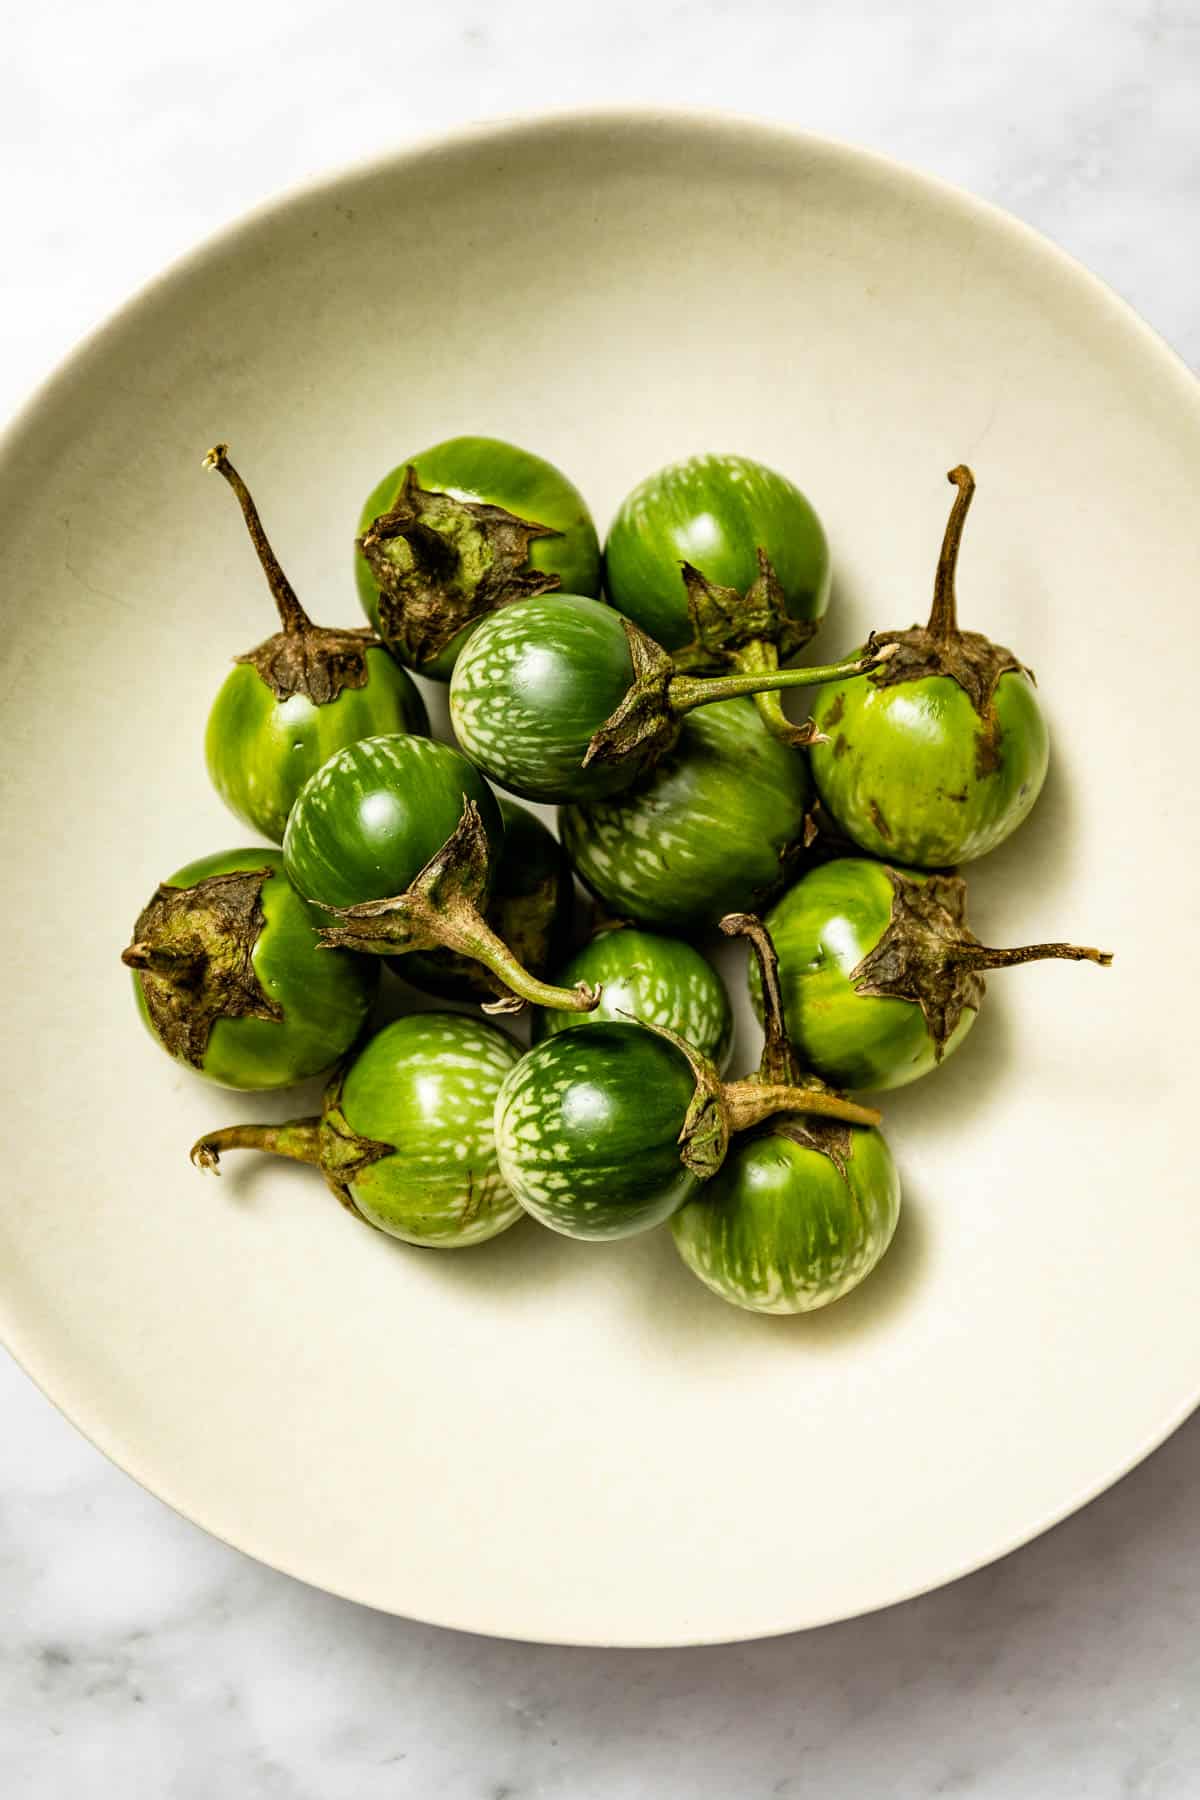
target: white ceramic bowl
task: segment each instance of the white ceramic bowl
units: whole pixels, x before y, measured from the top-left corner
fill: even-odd
[[[645,115],[575,117],[477,130],[330,180],[259,212],[173,269],[79,349],[18,420],[0,455],[5,672],[5,1204],[0,1220],[0,1314],[10,1347],[55,1402],[116,1462],[208,1530],[299,1577],[386,1609],[487,1632],[575,1643],[657,1644],[750,1637],[843,1617],[918,1592],[997,1556],[1086,1501],[1163,1439],[1200,1395],[1200,1211],[1186,1135],[1195,1105],[1195,494],[1200,468],[1200,405],[1192,377],[1120,301],[1043,239],[970,198],[858,151],[733,120]],[[999,975],[973,1039],[943,1072],[885,1103],[906,1204],[894,1251],[860,1292],[822,1316],[764,1321],[726,1308],[683,1272],[667,1234],[593,1249],[529,1228],[463,1256],[421,1254],[350,1224],[309,1170],[233,1159],[220,1186],[189,1168],[186,1147],[205,1127],[297,1106],[225,1095],[169,1064],[140,1030],[117,953],[153,884],[186,859],[244,838],[207,786],[200,747],[205,714],[228,657],[269,630],[265,596],[230,496],[199,469],[209,443],[229,439],[298,589],[323,621],[356,621],[348,545],[362,496],[403,453],[463,430],[508,436],[556,460],[584,487],[602,525],[627,487],[662,462],[704,448],[740,450],[781,466],[807,489],[829,527],[838,579],[822,652],[925,614],[953,462],[972,463],[979,485],[959,571],[962,613],[1036,667],[1054,735],[1052,775],[1030,824],[972,874],[973,924],[990,941],[1072,936],[1116,950],[1112,972],[1058,965]]]

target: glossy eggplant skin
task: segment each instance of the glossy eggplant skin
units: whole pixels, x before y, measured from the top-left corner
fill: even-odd
[[[613,914],[659,930],[684,934],[712,929],[727,912],[761,910],[783,886],[801,854],[811,793],[804,757],[766,731],[752,700],[737,698],[705,706],[685,717],[676,746],[630,790],[591,804],[565,806],[560,813],[560,833],[579,876]]]
[[[592,736],[620,706],[634,679],[633,662],[621,616],[598,600],[563,592],[519,601],[482,620],[458,659],[450,687],[450,714],[455,736],[467,755],[497,784],[522,798],[543,802],[598,798],[634,783],[640,765],[633,759],[583,766]]]
[[[496,1104],[495,1129],[501,1174],[524,1208],[550,1229],[571,1237],[596,1240],[630,1236],[663,1222],[699,1185],[681,1159],[679,1138],[696,1086],[687,1059],[668,1042],[637,1025],[607,1022],[551,1035],[527,1054],[506,1079]]]
[[[306,784],[292,809],[284,841],[284,859],[292,882],[309,900],[329,907],[348,907],[401,894],[457,829],[467,799],[478,807],[488,839],[493,867],[502,847],[503,828],[496,800],[475,767],[454,747],[422,737],[403,735],[362,740],[338,752]]]
[[[341,1084],[340,1109],[351,1129],[365,1139],[392,1146],[394,1153],[368,1163],[348,1182],[351,1198],[368,1223],[409,1243],[440,1248],[466,1248],[496,1236],[523,1217],[523,1210],[500,1176],[492,1124],[495,1101],[504,1079],[520,1059],[520,1048],[502,1031],[474,1016],[424,1012],[399,1019],[375,1033],[352,1063]]]
[[[788,616],[815,629],[828,604],[831,577],[829,551],[822,523],[804,495],[786,476],[741,455],[698,455],[663,468],[636,486],[619,508],[605,544],[605,580],[611,603],[671,652],[691,643],[693,632],[680,565],[689,562],[712,584],[745,593],[759,574],[756,551],[764,551],[779,579]]]
[[[732,1008],[721,978],[698,950],[683,940],[629,926],[603,930],[554,973],[555,983],[568,988],[581,980],[602,990],[598,1007],[588,1014],[540,1009],[534,1020],[533,1035],[535,1042],[571,1027],[634,1020],[665,1027],[681,1035],[723,1072],[731,1055],[733,1032]]]
[[[824,685],[812,695],[812,715],[828,742],[816,742],[811,751],[812,773],[824,805],[840,827],[863,850],[886,861],[913,868],[943,868],[977,859],[1003,842],[1028,816],[1040,793],[1048,768],[1050,739],[1035,688],[1026,672],[1012,669],[999,677],[991,703],[992,719],[987,730],[964,689],[948,676],[938,674],[882,687],[869,677]]]
[[[835,1087],[848,1090],[887,1089],[908,1085],[937,1067],[937,1046],[921,1006],[910,999],[858,993],[851,977],[878,944],[892,920],[894,891],[886,866],[863,858],[839,858],[810,871],[775,904],[764,920],[775,946],[788,1035],[805,1065]],[[979,1016],[973,1007],[966,1007],[944,1047],[943,1057],[957,1049]],[[761,1018],[761,991],[757,964],[752,964],[749,977],[752,1001]]]
[[[209,776],[227,806],[241,821],[281,844],[291,809],[304,783],[337,751],[364,738],[401,733],[430,734],[426,706],[412,679],[382,647],[366,650],[368,682],[362,688],[346,687],[333,700],[317,705],[302,692],[280,701],[251,664],[239,663],[230,671],[215,700],[206,728],[205,753]]]
[[[778,1316],[811,1312],[843,1297],[870,1274],[891,1244],[900,1212],[900,1183],[888,1147],[878,1130],[849,1126],[841,1162],[789,1132],[785,1121],[775,1120],[758,1134],[734,1142],[720,1172],[670,1220],[676,1246],[686,1266],[719,1297],[745,1310]]]

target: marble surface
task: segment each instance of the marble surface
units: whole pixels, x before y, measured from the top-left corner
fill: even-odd
[[[993,1568],[891,1612],[802,1636],[722,1649],[643,1653],[556,1650],[479,1640],[369,1613],[273,1574],[187,1525],[99,1457],[9,1363],[3,1363],[0,1471],[0,1791],[36,1800],[122,1791],[177,1800],[350,1800],[590,1800],[594,1797],[969,1796],[971,1800],[1188,1800],[1200,1790],[1200,1424],[1195,1420],[1134,1474],[1076,1518]],[[1130,299],[1194,367],[1200,360],[1195,221],[1200,209],[1200,14],[1190,0],[1046,0],[1038,9],[787,0],[500,4],[450,0],[435,9],[272,0],[150,12],[126,0],[95,8],[72,1],[9,21],[0,87],[9,252],[0,336],[0,413],[10,412],[81,334],[173,255],[291,181],[465,119],[604,101],[723,106],[867,144],[973,189],[1049,233]]]

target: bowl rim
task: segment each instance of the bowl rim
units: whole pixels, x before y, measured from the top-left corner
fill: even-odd
[[[345,182],[372,178],[393,166],[428,161],[490,142],[532,138],[564,130],[663,127],[715,132],[723,136],[834,155],[868,170],[930,193],[964,215],[983,216],[1013,240],[1058,263],[1063,273],[1084,280],[1181,382],[1181,391],[1200,409],[1200,379],[1173,346],[1117,289],[1054,239],[1005,208],[931,172],[855,142],[733,109],[641,102],[526,109],[481,117],[353,158],[295,180],[215,226],[199,242],[173,256],[110,311],[78,335],[51,369],[38,378],[0,428],[0,453],[4,453],[75,365],[100,350],[106,337],[169,286],[288,208],[331,193]]]

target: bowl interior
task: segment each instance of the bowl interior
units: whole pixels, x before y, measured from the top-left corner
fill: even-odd
[[[408,1615],[517,1637],[631,1645],[754,1636],[846,1616],[925,1588],[992,1557],[1079,1504],[1161,1438],[1198,1398],[1200,1218],[1177,1134],[1192,1057],[1195,893],[1190,676],[1200,412],[1191,378],[1116,299],[1042,240],[964,197],[853,151],[736,122],[646,117],[568,120],[485,131],[343,176],[261,212],[169,273],[76,354],[20,420],[1,454],[0,542],[6,710],[8,1204],[0,1217],[0,1317],[13,1352],[104,1451],[207,1529],[312,1582]],[[808,1320],[759,1320],[720,1305],[679,1266],[668,1234],[589,1249],[527,1226],[470,1255],[423,1255],[351,1225],[308,1171],[242,1159],[216,1185],[188,1167],[186,1146],[211,1125],[306,1110],[312,1094],[254,1100],[213,1089],[170,1065],[140,1031],[116,952],[153,884],[189,858],[243,839],[204,778],[202,725],[227,659],[270,631],[269,602],[229,495],[199,469],[209,443],[229,439],[298,592],[322,621],[358,622],[349,545],[362,496],[406,452],[467,430],[509,437],[559,462],[584,489],[603,528],[624,491],[659,463],[702,449],[735,449],[780,466],[806,489],[827,525],[838,575],[821,653],[925,615],[954,462],[969,461],[979,482],[959,572],[961,613],[1036,669],[1053,734],[1052,775],[1029,825],[970,874],[974,929],[996,943],[1070,936],[1116,950],[1113,970],[1053,966],[998,975],[970,1044],[937,1076],[886,1100],[886,1130],[903,1172],[905,1211],[893,1253],[856,1296]]]

